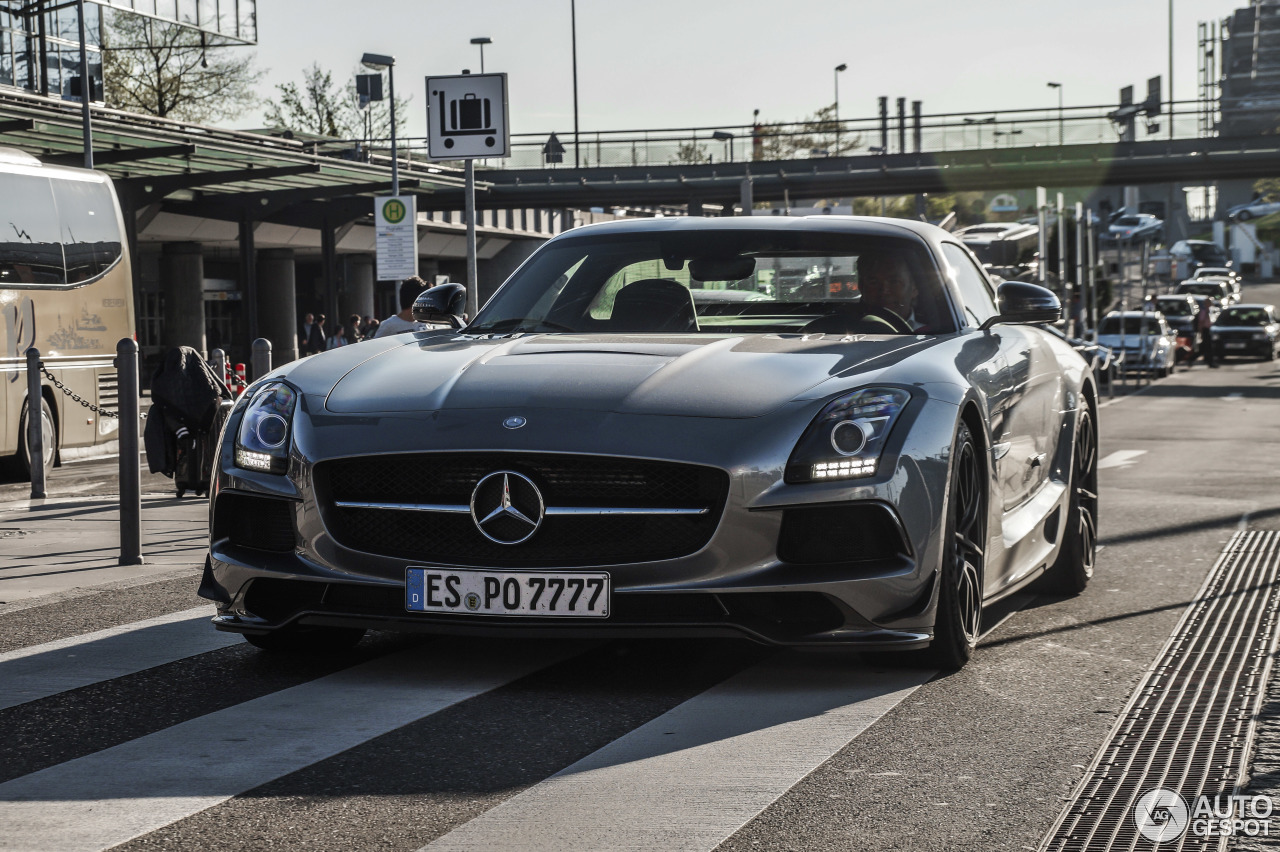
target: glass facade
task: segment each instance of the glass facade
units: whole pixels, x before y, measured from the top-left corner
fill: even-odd
[[[79,76],[79,23],[76,4],[47,0],[0,0],[0,86],[12,86],[52,96],[71,96],[71,78]],[[100,84],[102,75],[101,44],[104,7],[180,24],[207,34],[209,45],[254,44],[257,39],[256,0],[85,0],[85,10],[89,73]]]
[[[210,44],[234,43],[257,44],[256,0],[90,0],[110,8],[129,11],[166,21],[179,23],[202,31],[214,37]]]
[[[0,2],[0,85],[17,87],[52,96],[71,96],[72,77],[79,77],[80,50],[78,13],[75,4],[54,9],[55,4],[8,2]],[[100,7],[86,2],[85,9],[89,73],[95,80],[101,80],[101,38],[102,16]]]

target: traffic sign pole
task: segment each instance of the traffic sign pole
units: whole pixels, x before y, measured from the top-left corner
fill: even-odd
[[[475,316],[478,309],[478,283],[476,237],[476,219],[474,159],[466,159],[464,167],[467,270],[466,314],[469,320]]]

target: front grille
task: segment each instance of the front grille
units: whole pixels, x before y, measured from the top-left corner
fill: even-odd
[[[213,536],[215,540],[226,539],[235,545],[272,552],[289,552],[294,549],[296,541],[293,521],[294,503],[287,500],[226,491],[217,495],[214,507]]]
[[[845,617],[829,597],[815,592],[754,592],[721,594],[701,593],[631,593],[614,595],[608,619],[579,619],[569,622],[564,619],[533,617],[437,616],[443,624],[454,620],[458,625],[516,627],[523,625],[582,627],[712,625],[744,628],[778,641],[798,640],[809,635],[836,629],[845,623]],[[250,584],[243,602],[247,611],[276,624],[303,612],[416,620],[423,614],[406,612],[404,586],[368,586],[257,577]]]
[[[633,563],[675,558],[696,552],[710,540],[724,508],[729,482],[726,472],[702,466],[621,458],[548,454],[482,453],[442,453],[372,456],[321,462],[315,468],[316,486],[328,528],[339,544],[363,552],[451,565],[506,567],[574,567]],[[534,537],[518,545],[500,545],[482,536],[469,513],[431,512],[336,506],[337,502],[398,503],[468,506],[477,482],[498,469],[522,473],[536,484],[547,507],[635,509],[639,508],[706,509],[702,514],[604,515],[548,515]]]
[[[854,503],[845,505],[821,506],[788,509],[784,511],[777,550],[779,559],[792,564],[829,565],[889,559],[908,554],[908,546],[901,532],[901,526],[890,508],[881,503]]]

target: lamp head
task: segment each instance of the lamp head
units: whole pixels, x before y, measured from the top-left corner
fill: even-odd
[[[380,70],[383,68],[392,68],[395,64],[395,58],[391,56],[369,53],[365,53],[362,58],[361,63],[367,68],[374,70]]]
[[[476,37],[470,39],[470,43],[474,45],[484,45],[491,44],[492,42],[491,38],[487,37]]]
[[[843,63],[835,67],[835,72],[844,72],[847,68],[847,64]]]

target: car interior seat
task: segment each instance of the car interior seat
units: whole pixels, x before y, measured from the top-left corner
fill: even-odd
[[[695,307],[691,293],[686,287],[671,279],[653,278],[639,280],[628,284],[617,292],[609,324],[609,330],[627,332],[667,332],[680,333],[698,330]]]

